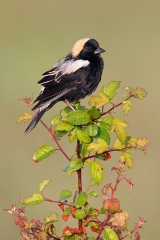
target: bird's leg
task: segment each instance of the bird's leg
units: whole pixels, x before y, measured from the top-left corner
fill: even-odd
[[[74,112],[75,110],[75,109],[70,103],[68,100],[65,100],[65,102]]]

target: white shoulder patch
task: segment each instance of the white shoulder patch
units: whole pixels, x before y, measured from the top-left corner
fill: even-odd
[[[64,69],[63,70],[63,75],[65,74],[69,74],[74,72],[83,67],[85,67],[89,65],[91,63],[87,60],[74,60],[66,62],[66,65]]]

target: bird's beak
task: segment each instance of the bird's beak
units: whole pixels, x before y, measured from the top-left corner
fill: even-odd
[[[105,50],[99,47],[94,51],[95,54],[99,54],[105,52]]]

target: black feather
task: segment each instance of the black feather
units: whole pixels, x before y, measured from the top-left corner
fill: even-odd
[[[46,111],[46,109],[42,110],[38,110],[37,114],[35,115],[30,123],[25,131],[25,134],[27,134],[33,130],[36,126],[42,117],[43,115]]]

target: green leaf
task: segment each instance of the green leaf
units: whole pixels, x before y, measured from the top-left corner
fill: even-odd
[[[59,218],[58,214],[57,214],[53,212],[51,212],[50,216],[45,218],[45,220],[47,223],[50,222],[56,222],[60,219]]]
[[[108,132],[102,127],[98,127],[98,132],[96,136],[94,137],[96,138],[100,138],[104,140],[109,144],[110,142],[110,136]]]
[[[98,119],[100,116],[100,110],[95,108],[94,106],[93,109],[92,107],[89,111],[88,109],[88,114],[89,114],[91,119]]]
[[[80,207],[84,206],[87,201],[88,196],[83,192],[81,192],[78,196],[76,202],[76,208],[80,208]]]
[[[113,99],[116,94],[116,90],[118,89],[120,85],[120,81],[113,81],[111,82],[107,85],[107,86],[102,88],[102,91],[108,96],[110,100]]]
[[[106,212],[103,206],[102,206],[100,210],[100,214],[106,214]]]
[[[72,196],[72,192],[70,190],[64,189],[66,190],[62,190],[60,194],[60,200],[65,200],[71,197]]]
[[[69,106],[66,106],[65,108],[60,111],[60,115],[62,119],[66,117],[72,110]]]
[[[81,142],[86,143],[90,143],[91,141],[91,139],[89,135],[87,130],[85,130],[77,129],[77,139]]]
[[[122,151],[120,158],[121,163],[122,162],[125,162],[125,165],[129,168],[131,169],[132,167],[133,162],[132,155],[129,151],[130,150],[124,150],[126,151]]]
[[[93,137],[97,135],[98,131],[98,127],[96,123],[92,123],[94,124],[90,124],[87,126],[87,130],[90,137],[91,135]]]
[[[124,143],[126,139],[127,134],[125,129],[128,125],[128,123],[122,119],[120,118],[113,118],[111,128],[111,132],[114,132],[115,130],[118,140],[122,143]]]
[[[56,130],[55,132],[56,138],[60,138],[66,135],[67,133],[67,131],[60,131]]]
[[[94,190],[93,190],[89,193],[89,197],[90,196],[98,197],[98,192]]]
[[[98,185],[102,182],[103,178],[103,171],[104,173],[102,165],[97,161],[94,161],[90,163],[90,170],[91,176],[95,183]]]
[[[67,132],[72,130],[74,127],[73,125],[63,122],[61,122],[57,124],[55,128],[55,130],[62,131],[67,131]]]
[[[74,111],[68,114],[63,120],[64,121],[67,123],[72,124],[70,125],[75,125],[79,126],[80,125],[84,125],[88,124],[91,120],[89,114],[86,112],[79,110],[75,110],[77,111]]]
[[[123,106],[122,107],[125,114],[128,114],[132,107],[132,99],[128,99],[128,100],[123,101]]]
[[[106,240],[119,240],[118,236],[117,235],[113,230],[109,228],[105,228],[104,231],[104,235]]]
[[[33,157],[33,161],[37,162],[36,163],[48,157],[54,153],[55,151],[55,149],[52,149],[54,148],[48,145],[44,145],[42,146],[35,152]]]
[[[89,100],[89,102],[90,106],[94,107],[99,108],[105,105],[110,102],[110,100],[108,96],[104,93],[103,92],[99,92],[99,96],[96,96],[92,95]]]
[[[88,157],[88,153],[89,154],[87,150],[88,144],[84,143],[81,143],[81,158]],[[86,164],[86,161],[85,162]]]
[[[71,141],[71,143],[75,141],[77,138],[77,128],[75,127],[74,129],[69,132],[68,137],[70,143]]]
[[[96,142],[93,142],[88,145],[87,150],[89,151],[93,151],[98,153],[99,154],[100,154],[107,150],[108,148],[108,146],[107,142],[100,138],[98,138]]]
[[[145,97],[147,96],[147,92],[142,88],[136,88],[136,90],[134,92],[135,95],[134,96],[136,99],[141,100]]]
[[[40,192],[42,192],[46,186],[47,185],[52,181],[50,180],[44,180],[43,182],[39,184],[39,188]]]
[[[39,194],[33,194],[31,197],[27,198],[23,201],[23,205],[26,206],[33,205],[37,205],[43,202],[44,200],[43,196]]]
[[[70,167],[74,170],[76,171],[82,168],[83,168],[84,163],[83,163],[81,159],[77,158],[72,158],[70,163]]]
[[[109,116],[108,116],[106,117],[105,117],[102,119],[101,126],[105,129],[110,131],[112,123],[113,117]]]
[[[53,116],[55,117],[52,117],[51,121],[51,125],[54,125],[59,123],[60,122],[60,118],[57,116]]]
[[[82,209],[76,209],[75,214],[74,212],[74,217],[79,220],[81,220],[85,218],[86,216],[86,214],[84,210]]]

